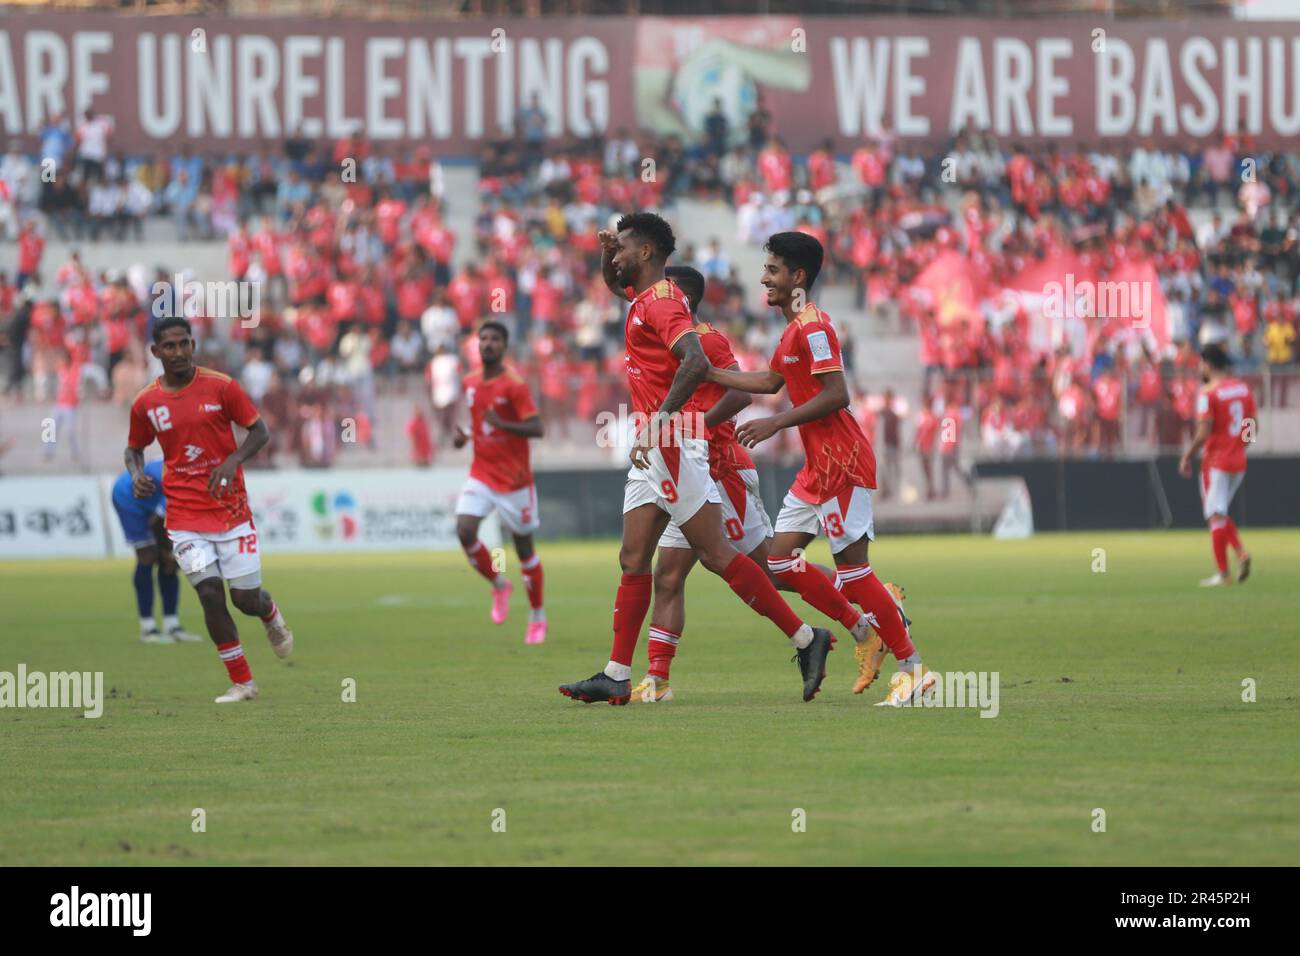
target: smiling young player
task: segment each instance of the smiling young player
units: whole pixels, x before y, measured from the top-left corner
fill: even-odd
[[[825,661],[834,641],[830,631],[805,624],[785,602],[757,563],[734,549],[724,534],[718,490],[709,473],[705,430],[693,396],[710,366],[681,292],[663,273],[676,244],[670,225],[657,215],[642,212],[622,217],[615,233],[601,231],[603,273],[607,286],[624,291],[631,303],[625,323],[626,367],[634,414],[641,424],[630,456],[632,464],[625,486],[623,537],[619,560],[623,575],[614,601],[614,640],[607,668],[587,679],[559,687],[561,693],[575,700],[626,704],[631,697],[631,660],[651,598],[651,562],[655,546],[671,519],[675,521],[704,567],[723,578],[741,601],[776,624],[794,645],[803,681],[803,700],[813,700],[825,676]]]
[[[259,694],[225,600],[223,580],[229,582],[231,602],[243,613],[261,619],[275,655],[282,658],[292,653],[293,636],[271,595],[261,587],[260,556],[241,465],[269,441],[269,430],[239,383],[227,375],[193,364],[194,342],[190,324],[182,317],[165,317],[154,325],[151,352],[163,364],[164,374],[139,393],[131,405],[129,441],[124,456],[136,497],[154,495],[157,485],[144,469],[143,450],[157,438],[164,453],[163,493],[167,502],[167,528],[177,562],[199,595],[209,633],[233,684],[216,702],[223,703],[252,700]],[[237,447],[231,424],[249,431]]]
[[[769,541],[774,533],[760,494],[758,473],[747,451],[736,441],[734,416],[753,401],[747,393],[705,382],[696,389],[695,402],[704,411],[710,476],[717,486],[725,535],[735,548],[766,570],[775,588],[798,592],[805,601],[834,620],[840,621],[856,639],[882,648],[879,637],[871,632],[870,620],[840,593],[836,571],[820,566],[791,561],[774,570],[769,561]],[[644,679],[631,690],[633,702],[665,702],[673,699],[669,673],[685,624],[685,582],[697,559],[676,521],[671,521],[659,540],[653,575],[653,602],[648,640],[649,669]],[[717,368],[740,370],[727,337],[707,323],[696,322],[695,329],[709,362]],[[691,267],[668,267],[664,274],[684,292],[692,317],[705,291],[705,276]]]
[[[531,536],[539,527],[537,496],[530,465],[528,439],[544,437],[543,425],[529,390],[521,376],[504,362],[509,334],[503,323],[483,322],[478,336],[482,370],[465,378],[465,394],[471,417],[471,434],[459,428],[453,443],[458,448],[473,440],[473,456],[469,476],[456,505],[457,535],[473,568],[492,585],[491,619],[501,625],[508,616],[512,583],[494,567],[490,552],[477,537],[481,520],[494,509],[514,542],[530,605],[530,617],[525,636],[525,644],[539,644],[546,639],[547,624],[543,606],[543,570]]]
[[[777,415],[748,421],[736,430],[740,444],[750,449],[788,427],[797,427],[807,457],[778,515],[769,566],[779,573],[823,530],[828,538],[846,596],[868,614],[887,649],[897,658],[899,669],[882,704],[896,706],[918,700],[936,679],[924,666],[914,646],[897,595],[880,582],[868,562],[868,545],[874,538],[872,492],[875,487],[875,461],[872,446],[847,408],[850,401],[837,336],[828,316],[807,299],[824,260],[821,242],[802,232],[772,234],[764,250],[768,252],[762,275],[768,304],[780,309],[788,323],[766,371],[741,372],[709,368],[709,379],[721,386],[770,395],[785,387],[793,407]],[[858,643],[859,676],[853,690],[858,694],[873,682],[884,656],[883,648]]]

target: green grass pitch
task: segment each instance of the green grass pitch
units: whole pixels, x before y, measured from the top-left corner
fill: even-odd
[[[1212,568],[1205,533],[1085,533],[1003,542],[968,536],[883,537],[871,550],[882,577],[905,583],[917,643],[934,670],[999,672],[1000,711],[874,708],[885,682],[854,698],[851,642],[842,634],[821,696],[804,705],[789,643],[699,568],[688,586],[687,626],[673,674],[677,700],[666,706],[581,704],[560,697],[555,685],[595,673],[607,660],[617,543],[542,543],[551,637],[539,648],[522,645],[527,603],[519,586],[507,625],[490,624],[487,589],[458,553],[310,557],[267,554],[263,573],[297,635],[292,663],[275,660],[256,621],[238,620],[262,698],[248,705],[213,705],[228,681],[209,643],[148,647],[137,642],[129,562],[0,562],[0,670],[103,671],[107,701],[99,720],[68,710],[0,709],[0,864],[1243,864],[1293,864],[1300,854],[1297,584],[1300,580],[1300,532],[1243,529],[1256,569],[1246,586],[1202,591],[1195,583]],[[182,619],[194,631],[203,629],[193,592],[183,584]],[[344,679],[356,680],[356,702],[342,701]],[[1255,680],[1257,701],[1243,702],[1243,679]],[[205,810],[206,832],[192,831],[194,809]],[[1105,832],[1093,831],[1096,808],[1105,811]],[[1104,549],[1105,573],[1094,572],[1096,548]],[[644,636],[635,669],[644,672]]]

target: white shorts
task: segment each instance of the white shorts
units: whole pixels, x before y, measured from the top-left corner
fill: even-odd
[[[1201,470],[1201,491],[1204,519],[1209,520],[1213,514],[1227,515],[1232,500],[1244,480],[1245,472],[1227,472],[1214,468]]]
[[[862,487],[853,487],[850,491],[817,505],[811,504],[795,496],[793,491],[787,493],[775,523],[775,532],[800,532],[815,535],[823,531],[828,539],[832,553],[838,553],[865,536],[869,540],[874,540],[874,520],[872,502],[872,490]]]
[[[751,468],[734,472],[740,480],[716,481],[715,485],[719,493],[724,530],[728,539],[739,552],[749,554],[773,534],[771,522],[759,493],[758,473]],[[659,541],[659,548],[691,549],[677,522],[668,525]]]
[[[173,552],[180,568],[194,585],[207,578],[220,577],[238,589],[255,589],[261,586],[259,543],[254,524],[250,521],[223,532],[200,532],[168,529],[168,535],[173,545]]]
[[[707,458],[707,443],[703,438],[677,439],[677,444],[667,447],[654,447],[648,452],[649,468],[630,467],[627,477],[623,509],[624,514],[646,504],[653,504],[666,512],[680,525],[694,516],[706,502],[721,503],[721,497],[709,472]]]
[[[509,492],[497,492],[479,480],[472,477],[467,480],[457,501],[455,513],[485,518],[495,507],[504,528],[513,535],[528,535],[537,531],[540,525],[534,484]]]

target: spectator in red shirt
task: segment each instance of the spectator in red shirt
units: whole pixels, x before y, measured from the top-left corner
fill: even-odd
[[[434,460],[434,447],[430,424],[421,403],[417,402],[413,404],[412,414],[406,425],[406,433],[410,442],[412,463],[417,467],[424,468],[430,467]]]
[[[20,291],[31,281],[36,280],[45,245],[45,239],[38,233],[35,220],[25,220],[21,226],[18,238],[18,265],[15,286]]]

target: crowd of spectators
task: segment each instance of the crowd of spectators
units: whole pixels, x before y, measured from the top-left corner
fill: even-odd
[[[744,129],[730,130],[719,103],[697,143],[620,129],[605,137],[558,144],[545,139],[546,118],[535,101],[521,109],[513,131],[484,141],[476,196],[446,196],[443,168],[428,148],[404,150],[353,136],[319,144],[297,136],[238,155],[126,156],[114,148],[112,123],[88,111],[74,129],[56,119],[41,132],[37,156],[12,145],[0,165],[0,227],[18,241],[17,274],[0,276],[0,343],[7,351],[6,395],[73,404],[86,394],[125,403],[151,373],[146,345],[160,295],[172,296],[173,269],[138,266],[92,274],[74,253],[66,263],[43,262],[45,239],[128,242],[143,235],[148,217],[170,217],[177,240],[216,239],[227,243],[229,278],[259,288],[256,323],[214,315],[198,292],[181,296],[198,329],[203,362],[237,373],[303,464],[328,465],[344,443],[373,444],[377,390],[404,390],[413,399],[408,434],[413,461],[429,463],[455,426],[461,379],[479,362],[472,329],[489,315],[510,327],[512,355],[534,386],[551,440],[587,439],[579,430],[622,399],[622,308],[601,282],[596,231],[620,213],[642,208],[671,209],[683,195],[718,200],[732,207],[737,239],[758,245],[775,230],[799,229],[820,237],[828,253],[821,283],[850,286],[857,302],[915,336],[924,385],[917,396],[862,395],[855,406],[886,456],[902,456],[901,422],[909,424],[931,496],[947,494],[952,474],[969,483],[958,453],[964,434],[989,454],[1110,453],[1134,438],[1176,447],[1184,439],[1194,404],[1196,351],[1207,341],[1225,342],[1248,373],[1294,366],[1300,250],[1300,154],[1263,152],[1241,137],[1165,149],[1145,142],[1103,150],[1008,146],[967,130],[940,149],[924,151],[885,132],[852,144],[827,142],[803,158],[789,153],[760,102]],[[1034,315],[992,293],[1027,263],[1067,251],[1106,276],[1119,262],[1151,260],[1167,303],[1168,340],[1102,320],[1036,340]],[[720,236],[682,236],[675,262],[694,264],[710,280],[699,316],[730,333],[743,368],[763,363],[780,327],[730,261]],[[985,290],[972,313],[951,322],[912,285],[929,263],[950,250],[972,263]],[[446,215],[449,202],[475,204],[472,235],[455,235]],[[1285,375],[1276,375],[1271,403],[1286,404]],[[852,322],[841,332],[852,373]],[[776,450],[796,454],[793,435]]]

